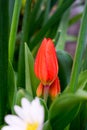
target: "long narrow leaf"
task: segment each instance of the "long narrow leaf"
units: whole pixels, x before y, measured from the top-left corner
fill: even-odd
[[[16,36],[18,24],[20,11],[21,7],[21,1],[23,0],[15,0],[14,10],[12,20],[11,28],[9,40],[9,58],[12,63],[13,59],[15,46]]]
[[[85,45],[87,34],[87,2],[85,8],[84,12],[81,26],[79,35],[78,40],[76,51],[75,57],[74,60],[72,72],[71,76],[70,85],[70,91],[74,92],[76,90],[76,86],[78,81],[78,77],[81,65],[82,56]]]
[[[26,43],[25,44],[25,75],[26,89],[31,96],[34,97],[36,96],[36,91],[38,84],[38,80],[35,75],[34,70],[34,59]]]
[[[62,20],[58,29],[59,30],[61,30],[60,38],[58,40],[56,44],[56,50],[60,50],[59,49],[63,50],[65,46],[66,40],[66,38],[67,34],[66,36],[67,32],[68,22],[69,18],[70,10],[69,8],[64,14],[62,18]],[[65,19],[66,19],[66,20],[65,21]]]
[[[23,89],[25,86],[25,64],[24,49],[24,42],[27,42],[29,34],[28,36],[28,31],[30,19],[31,8],[30,10],[31,4],[31,0],[27,0],[26,3],[25,11],[24,16],[22,30],[22,37],[20,49],[19,53],[19,57],[18,70],[18,86],[22,87]]]
[[[13,13],[14,6],[15,0],[9,0],[9,24],[11,25]]]
[[[40,31],[38,34],[37,32],[37,34],[33,40],[33,41],[30,42],[29,46],[31,50],[36,46],[34,45],[36,45],[39,43],[37,42],[41,42],[40,41],[44,36],[48,30],[50,27],[51,29],[51,26],[55,24],[57,21],[57,25],[61,19],[62,16],[67,8],[71,7],[69,6],[75,1],[73,0],[68,0],[64,2],[61,7],[60,6],[51,18],[50,18]]]
[[[3,121],[6,110],[7,100],[7,87],[8,73],[7,75],[8,67],[8,44],[9,28],[9,7],[8,5],[9,1],[7,0],[0,0],[0,125],[3,124]]]

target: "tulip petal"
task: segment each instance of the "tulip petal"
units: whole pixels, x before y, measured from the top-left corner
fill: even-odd
[[[44,40],[43,40],[41,45],[39,49],[36,57],[35,62],[34,68],[36,76],[40,79],[44,86],[45,85],[49,85],[53,82],[57,75],[58,71],[58,65],[56,53],[55,49],[54,44],[50,38],[46,39],[45,37]]]
[[[39,98],[43,93],[43,85],[44,84],[40,83],[37,89],[36,93]]]
[[[51,85],[49,89],[49,95],[53,98],[57,96],[57,94],[59,94],[61,90],[60,89],[60,82],[58,76]]]

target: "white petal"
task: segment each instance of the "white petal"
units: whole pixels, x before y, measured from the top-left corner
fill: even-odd
[[[25,121],[23,122],[27,122],[32,123],[32,121],[31,110],[28,108],[26,108],[26,110],[18,106],[15,106],[14,108],[17,115],[23,120]]]
[[[3,126],[5,127],[1,128],[1,130],[12,130],[10,126]]]
[[[5,126],[0,130],[25,130],[27,129],[23,129],[20,125],[20,127],[15,127],[9,126]]]
[[[21,104],[22,104],[23,109],[29,108],[31,104],[26,98],[22,98]]]
[[[32,102],[32,115],[34,119],[33,119],[36,123],[36,121],[40,123],[38,124],[42,124],[44,121],[44,108],[42,107],[38,98],[34,98],[36,99]]]
[[[25,118],[25,116],[22,108],[16,105],[15,104],[14,109],[16,113],[20,118],[24,120]]]
[[[24,121],[18,117],[14,115],[7,115],[5,118],[5,122],[10,125],[13,126],[22,126],[22,128],[25,128],[25,124],[26,125]]]

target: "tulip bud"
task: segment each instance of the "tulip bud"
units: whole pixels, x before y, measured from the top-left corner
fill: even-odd
[[[43,40],[41,45],[39,49],[35,60],[35,64],[34,68],[36,76],[40,79],[43,85],[51,85],[57,76],[58,72],[58,64],[57,60],[56,53],[53,41],[49,38],[48,39],[44,38],[44,40]]]
[[[55,98],[57,94],[60,93],[60,84],[58,76],[57,78],[58,70],[58,63],[55,49],[53,41],[49,38],[48,39],[44,38],[44,40],[43,40],[41,45],[39,49],[36,57],[35,62],[34,68],[36,76],[40,79],[41,82],[40,83],[37,89],[37,96],[39,96],[43,95],[45,100],[47,100],[48,94],[50,95],[53,100],[54,96]]]

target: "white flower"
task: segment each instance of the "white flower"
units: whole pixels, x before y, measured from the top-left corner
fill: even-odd
[[[20,107],[16,105],[14,107],[15,113],[16,111],[17,116],[15,115],[8,115],[5,117],[5,121],[8,125],[3,127],[1,130],[42,130],[44,119],[44,108],[42,107],[38,98],[36,98],[31,102],[30,102],[25,98],[23,98],[21,102],[21,105],[23,106]]]

